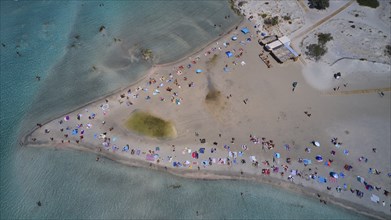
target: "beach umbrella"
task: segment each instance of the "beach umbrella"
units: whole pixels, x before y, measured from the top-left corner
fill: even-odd
[[[104,111],[108,109],[109,108],[109,104],[107,103],[105,104],[103,104],[101,108],[103,109],[101,110],[105,110]]]
[[[368,184],[365,186],[367,190],[372,191],[373,190],[373,186]]]
[[[320,147],[320,143],[317,141],[313,141],[312,144],[317,147]]]
[[[227,51],[226,54],[228,58],[233,56],[233,53],[229,51]]]
[[[321,183],[326,183],[327,181],[324,177],[320,176],[318,176],[318,182]]]
[[[202,73],[203,71],[201,69],[197,69],[196,72],[197,73]]]
[[[338,178],[338,174],[334,172],[330,172],[330,176],[336,179]]]
[[[277,159],[280,158],[280,154],[279,153],[275,153],[275,156]]]
[[[241,31],[244,35],[245,34],[249,33],[249,32],[248,28],[242,28]]]
[[[376,203],[378,203],[380,201],[378,196],[377,196],[373,194],[372,195],[370,199],[372,199],[370,200]]]
[[[307,159],[303,159],[303,163],[306,165],[308,165],[312,163],[311,160]]]
[[[64,117],[64,121],[68,121],[70,118],[68,115]]]
[[[232,36],[231,40],[232,39],[234,41],[236,41],[238,39],[237,36]]]
[[[361,183],[364,183],[365,179],[362,177],[361,176],[357,176],[357,181]]]
[[[323,159],[321,155],[317,155],[315,158],[317,162],[322,162],[323,160]]]

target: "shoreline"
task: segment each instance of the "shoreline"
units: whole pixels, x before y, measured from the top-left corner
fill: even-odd
[[[69,148],[82,152],[92,153],[99,156],[117,163],[130,167],[146,169],[150,169],[159,172],[164,172],[178,177],[206,181],[217,181],[221,180],[240,181],[251,181],[260,184],[264,184],[284,190],[316,199],[317,194],[321,195],[322,199],[333,204],[334,206],[354,212],[367,217],[378,219],[386,219],[389,217],[382,212],[370,213],[374,211],[364,206],[341,199],[335,197],[318,191],[314,189],[297,184],[293,184],[285,180],[283,180],[270,176],[266,178],[260,175],[256,175],[244,172],[241,174],[234,173],[227,171],[205,170],[201,171],[193,170],[181,170],[168,167],[166,170],[163,166],[137,159],[132,159],[109,153],[98,152],[93,149],[79,145],[70,144],[65,150]],[[27,147],[40,148],[53,148],[47,144],[30,145]],[[55,148],[64,150],[64,147],[59,147],[55,146]]]
[[[375,218],[383,219],[387,219],[389,215],[385,212],[381,212],[370,207],[372,204],[368,207],[358,202],[350,202],[348,198],[342,199],[335,196],[330,192],[325,191],[325,193],[313,186],[306,187],[300,179],[298,183],[292,184],[284,178],[279,178],[272,176],[264,177],[259,173],[260,169],[253,174],[249,172],[243,171],[244,175],[239,175],[239,172],[235,171],[230,171],[226,169],[222,170],[206,169],[208,170],[202,172],[198,171],[179,168],[170,168],[168,167],[166,172],[167,172],[173,175],[180,176],[186,178],[191,178],[205,180],[217,180],[221,179],[240,180],[252,181],[269,184],[278,187],[288,190],[291,190],[297,193],[302,194],[309,196],[313,196],[318,193],[322,194],[322,198],[326,198],[327,200],[340,207],[348,209],[363,215]],[[89,143],[83,142],[78,146],[74,144],[69,144],[70,148],[77,150],[91,152],[109,159],[123,164],[136,167],[151,168],[160,171],[165,171],[164,166],[159,164],[147,162],[140,159],[135,159],[124,156],[118,156],[117,154],[102,152],[98,152],[93,149],[102,147],[98,145],[93,145]],[[184,58],[166,64],[154,65],[145,75],[135,82],[125,88],[121,88],[109,94],[102,97],[96,99],[86,104],[81,107],[77,107],[64,115],[73,114],[80,112],[84,108],[93,104],[97,104],[102,101],[106,98],[112,97],[116,101],[117,96],[122,93],[124,93],[124,90],[137,85],[142,81],[149,77],[158,69],[158,70],[170,67],[174,67],[179,64],[187,60],[189,56],[185,56]],[[37,127],[37,126],[27,133],[21,137],[21,145],[29,147],[30,146],[34,147],[35,146],[37,147],[48,146],[46,147],[55,146],[56,148],[62,144],[50,144],[50,142],[43,142],[38,145],[39,141],[34,143],[29,140],[36,131],[41,128]],[[151,146],[157,143],[164,145],[169,141],[165,141],[150,139],[144,139],[144,137],[134,136],[129,135],[124,137],[130,139],[130,143],[138,144],[142,143]],[[190,56],[192,56],[200,53],[207,48],[214,44],[221,39],[226,38],[230,38],[230,34],[234,31],[234,27],[232,29],[223,35],[215,39],[201,48],[196,50],[192,52]],[[182,131],[182,134],[178,140],[182,142],[183,147],[190,145],[195,145],[190,143],[190,135]],[[202,89],[206,89],[206,86],[202,84],[204,79],[197,81],[201,86],[199,92],[201,94],[195,94],[193,100],[203,96]],[[281,119],[286,121],[286,113],[280,114],[277,121]],[[58,120],[56,116],[55,118],[44,123],[42,123],[44,128],[50,122]],[[247,22],[244,18],[237,26],[243,26]],[[284,75],[287,79],[277,77],[278,80],[291,80],[296,78],[290,78]],[[218,77],[216,81],[222,80],[226,76],[215,76]],[[137,103],[137,107],[142,109],[143,108],[143,103]],[[286,91],[282,89],[278,89],[282,91],[274,91],[274,93],[282,93]],[[230,117],[238,113],[232,110],[232,115],[227,115],[225,116]],[[306,97],[312,99],[317,96],[304,96],[304,100]],[[246,136],[246,132],[244,131],[238,135]],[[257,48],[252,48],[253,52],[258,53]],[[289,100],[293,96],[286,95],[285,99],[286,98]],[[144,107],[151,108],[151,104],[144,105],[144,106]],[[168,111],[170,110],[161,108],[162,114],[164,114],[164,110]],[[310,95],[313,90],[302,88],[306,91],[310,91]],[[192,127],[190,125],[187,127],[182,125],[183,127],[188,129]],[[232,66],[232,69],[241,68],[240,66],[238,67]],[[206,117],[206,122],[213,117]],[[283,71],[276,67],[275,71]],[[273,90],[265,86],[266,89],[270,89],[273,94]],[[198,120],[197,118],[193,118],[194,122]],[[201,59],[209,59],[206,56]],[[238,80],[238,78],[234,78],[232,81]],[[290,93],[290,87],[286,90]],[[193,102],[193,105],[197,105],[197,102]],[[241,117],[237,120],[241,123]],[[277,134],[273,134],[273,136],[279,136],[277,132]],[[267,80],[276,79],[271,77]],[[102,116],[104,121],[106,121],[106,118]],[[196,113],[203,113],[195,110]],[[256,56],[256,61],[260,63]],[[242,100],[237,100],[242,104]],[[245,117],[247,112],[243,112]],[[255,111],[255,116],[259,115]],[[267,156],[261,155],[261,159],[263,156],[264,158]],[[221,64],[221,55],[219,61]],[[216,71],[207,71],[213,73]],[[300,105],[306,105],[304,102]],[[272,109],[272,112],[275,112],[275,109]],[[322,132],[317,132],[316,136],[320,133]],[[273,75],[272,72],[267,74]],[[340,97],[338,100],[343,101]],[[103,127],[103,124],[98,126]],[[187,76],[191,77],[189,73]],[[220,123],[222,121],[216,120]],[[197,173],[199,175],[192,175]],[[251,22],[247,23],[251,25]],[[195,74],[194,77],[198,77]],[[235,88],[231,89],[235,91]],[[305,92],[300,94],[306,94]],[[246,92],[244,95],[248,95]],[[192,101],[188,102],[192,104]],[[175,110],[179,112],[179,109]],[[323,113],[320,110],[319,113]],[[114,120],[114,118],[108,118]],[[117,122],[123,120],[117,120]],[[118,125],[116,122],[114,125]],[[227,124],[223,124],[224,127]],[[273,130],[269,131],[273,133]],[[324,167],[319,169],[325,169]],[[246,102],[244,104],[248,105]],[[240,107],[241,109],[245,107]],[[185,106],[186,104],[181,105]],[[205,130],[208,132],[208,129]],[[305,86],[301,84],[301,86]],[[235,96],[238,94],[234,94]],[[235,27],[236,25],[232,26]],[[310,118],[313,119],[314,117]]]
[[[210,46],[216,42],[222,39],[234,31],[236,26],[240,26],[245,22],[245,18],[243,17],[239,22],[228,29],[228,31],[215,38],[210,42],[198,48],[196,48],[184,57],[171,62],[160,64],[152,65],[150,69],[140,77],[133,82],[126,86],[115,90],[92,100],[84,104],[77,106],[66,112],[60,115],[52,117],[41,123],[43,125],[48,123],[54,120],[60,116],[63,115],[69,114],[85,107],[101,100],[105,99],[139,84],[148,77],[150,77],[154,72],[160,68],[163,68],[181,63],[190,57],[199,53],[206,48]],[[19,133],[18,137],[19,141],[19,145],[22,146],[26,143],[27,138],[40,127],[34,126],[29,130],[23,133],[17,132]]]

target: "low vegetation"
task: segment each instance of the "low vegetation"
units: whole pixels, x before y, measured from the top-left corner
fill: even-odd
[[[240,1],[238,4],[239,7],[243,7],[242,6],[247,3],[247,1]]]
[[[310,8],[314,8],[319,10],[323,10],[329,7],[329,0],[308,0],[308,3]]]
[[[235,0],[229,0],[230,7],[233,12],[239,16],[242,16],[242,14],[239,8],[239,6],[237,6],[236,7]],[[238,5],[241,3],[239,1],[239,4]],[[243,2],[242,5],[244,4]]]
[[[281,17],[286,21],[291,20],[290,14],[289,16],[288,14]]]
[[[327,49],[326,45],[329,41],[333,40],[333,38],[330,33],[319,33],[318,36],[318,43],[316,44],[311,44],[308,46],[307,47],[307,51],[304,53],[308,56],[314,59],[317,61],[324,55],[327,53]]]
[[[333,40],[333,38],[330,33],[319,33],[318,36],[318,44],[324,45],[328,42],[332,40]]]
[[[176,132],[175,133],[175,128],[172,124],[172,123],[164,120],[160,118],[154,116],[148,113],[139,111],[135,111],[131,116],[126,122],[125,125],[128,129],[142,135],[159,138],[170,138],[175,136]]]
[[[152,60],[153,56],[153,53],[151,49],[147,49],[143,48],[142,50],[141,48],[141,54],[143,59],[149,61],[147,60]]]
[[[391,57],[391,45],[386,45],[384,50],[384,54],[387,56]]]
[[[357,0],[357,2],[360,6],[364,6],[373,8],[377,8],[379,5],[379,1],[377,0]]]
[[[270,26],[274,26],[278,24],[279,23],[279,19],[278,16],[273,16],[275,17],[270,17],[265,19],[264,22],[264,24]]]

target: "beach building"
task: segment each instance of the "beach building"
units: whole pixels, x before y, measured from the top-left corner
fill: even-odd
[[[274,41],[278,40],[278,37],[275,35],[269,35],[271,36],[267,36],[262,39],[259,41],[260,45],[265,46],[265,45]]]
[[[287,36],[283,36],[278,38],[276,36],[272,37],[269,36],[260,41],[262,42],[260,43],[264,43],[265,49],[270,52],[273,57],[280,63],[283,63],[289,60],[293,60],[296,61],[300,55],[290,46],[290,40]],[[273,41],[271,40],[274,39]]]
[[[278,49],[280,47],[284,45],[278,40],[276,40],[272,42],[265,45],[266,50],[271,51]]]

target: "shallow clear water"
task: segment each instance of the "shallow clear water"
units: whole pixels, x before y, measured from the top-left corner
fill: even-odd
[[[330,218],[363,218],[350,212],[331,206],[322,206],[318,201],[274,188],[249,182],[231,181],[205,181],[189,180],[145,169],[131,168],[106,160],[96,163],[93,154],[47,148],[36,149],[20,147],[18,137],[38,123],[63,113],[111,91],[127,85],[139,77],[151,65],[140,60],[136,51],[140,48],[151,48],[157,58],[156,62],[161,63],[173,61],[191,52],[197,47],[206,44],[240,20],[230,10],[226,1],[112,1],[108,2],[80,1],[61,2],[55,1],[1,1],[1,21],[0,42],[6,46],[1,46],[1,107],[0,124],[1,204],[0,219],[18,218],[194,218],[197,210],[203,218],[284,218],[311,219],[315,217]],[[170,188],[171,183],[183,185],[178,189]],[[212,24],[222,24],[222,28],[214,28]],[[36,75],[42,76],[40,82],[35,79]],[[38,207],[36,201],[42,201],[42,206]],[[98,32],[103,24],[106,30]],[[229,21],[223,18],[230,14]],[[243,199],[239,192],[245,193]]]

